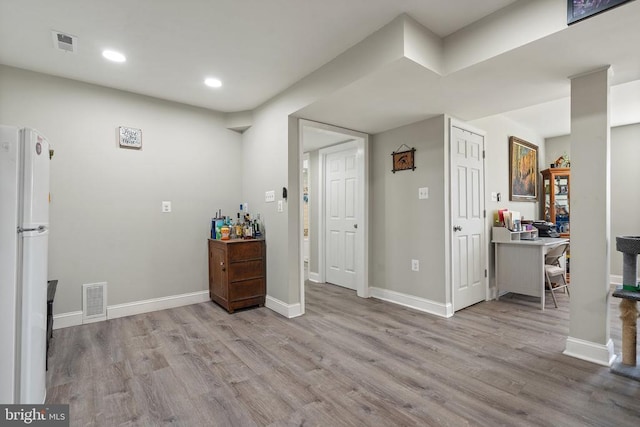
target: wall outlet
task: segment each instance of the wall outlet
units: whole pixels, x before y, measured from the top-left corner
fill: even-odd
[[[274,202],[275,200],[275,191],[272,190],[270,191],[265,192],[265,202],[269,203],[270,202]]]
[[[283,210],[283,200],[278,200],[277,205],[277,212],[283,212],[284,208]]]
[[[419,260],[413,259],[411,261],[411,267],[412,271],[419,271]]]
[[[419,188],[419,199],[428,199],[429,197],[429,188],[427,187],[421,187],[423,188]]]
[[[162,212],[165,213],[170,213],[172,210],[171,201],[162,201]]]

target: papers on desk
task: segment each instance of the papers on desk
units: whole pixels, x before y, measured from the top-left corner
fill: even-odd
[[[514,211],[510,211],[506,210],[502,212],[504,220],[504,224],[507,229],[514,231],[519,231],[522,229],[521,224],[521,217],[520,212]]]

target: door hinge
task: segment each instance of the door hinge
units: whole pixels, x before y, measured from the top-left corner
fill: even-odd
[[[484,209],[483,212],[483,217],[486,218],[486,209]]]
[[[488,272],[486,268],[484,271],[484,277],[487,278],[488,276]]]
[[[482,153],[482,158],[485,159],[485,150],[483,150]]]

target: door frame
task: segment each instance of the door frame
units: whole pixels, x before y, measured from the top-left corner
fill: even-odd
[[[483,151],[486,152],[486,132],[454,118],[449,118],[449,126],[447,127],[448,137],[448,150],[446,150],[448,158],[445,163],[448,171],[445,175],[448,181],[447,186],[449,190],[449,202],[447,206],[448,213],[445,216],[446,220],[445,225],[448,231],[446,241],[448,246],[447,251],[447,276],[446,280],[447,284],[448,301],[447,306],[451,306],[451,312],[447,313],[447,317],[453,316],[455,304],[454,303],[455,293],[453,275],[454,275],[453,254],[453,244],[454,234],[452,226],[453,220],[452,204],[453,200],[453,191],[452,184],[453,180],[451,175],[454,171],[452,166],[453,158],[452,152],[453,148],[452,132],[452,128],[456,127],[483,137]],[[483,165],[482,196],[485,202],[484,205],[484,225],[483,229],[484,239],[484,268],[487,273],[483,279],[485,291],[485,301],[490,300],[489,277],[489,257],[490,243],[487,237],[489,234],[487,227],[486,200],[486,159],[483,152]]]
[[[353,140],[346,143],[353,143],[357,146],[358,176],[358,228],[364,232],[359,234],[357,241],[357,262],[356,291],[358,296],[365,298],[370,297],[369,290],[368,268],[369,258],[369,178],[369,135],[361,132],[299,118],[300,160],[303,155],[304,129],[309,127],[343,134],[348,137],[352,136]],[[324,183],[325,175],[324,171],[326,154],[340,150],[342,144],[337,144],[330,147],[319,149],[319,163],[320,167],[317,193],[319,197],[312,199],[318,201],[318,210],[320,217],[318,228],[318,279],[321,283],[325,281],[325,268],[326,264],[325,253],[325,232],[326,228],[324,211],[325,203],[325,187]],[[299,211],[300,219],[300,226],[299,235],[301,248],[304,243],[303,214],[302,204]],[[303,313],[305,304],[304,290],[305,282],[303,277],[300,284],[300,297]],[[301,267],[304,268],[304,256],[302,248],[299,255]],[[302,165],[299,170],[299,178],[302,183]]]

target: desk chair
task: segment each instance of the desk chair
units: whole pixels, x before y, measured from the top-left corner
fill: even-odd
[[[569,243],[564,243],[553,248],[545,255],[545,281],[547,286],[551,293],[555,307],[558,308],[557,301],[554,292],[565,288],[567,293],[569,296],[569,288],[566,279],[566,269],[561,265],[560,260],[564,255],[569,247]]]

